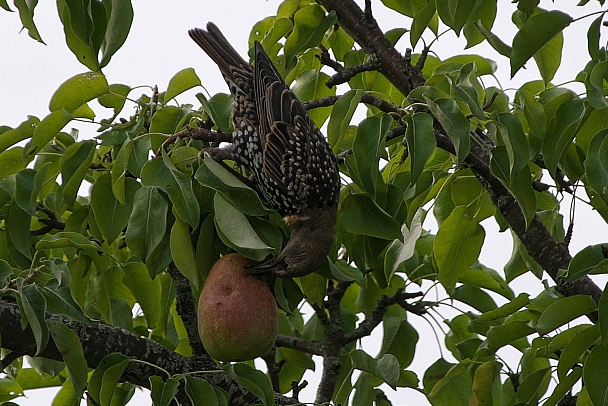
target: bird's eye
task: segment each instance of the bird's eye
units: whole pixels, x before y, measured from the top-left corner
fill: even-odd
[[[287,269],[289,268],[289,264],[285,261],[283,261],[281,265],[281,269]]]

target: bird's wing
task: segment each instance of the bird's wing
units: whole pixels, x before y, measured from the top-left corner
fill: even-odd
[[[306,192],[307,166],[307,154],[309,150],[306,144],[311,123],[310,118],[301,103],[284,82],[260,44],[256,42],[255,49],[255,64],[254,85],[259,123],[259,131],[263,152],[263,169],[268,177],[303,199]]]

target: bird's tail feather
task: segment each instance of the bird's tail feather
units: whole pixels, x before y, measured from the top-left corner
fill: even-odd
[[[232,67],[243,67],[247,68],[249,65],[237,52],[228,41],[215,24],[209,22],[207,25],[207,30],[196,28],[189,30],[189,35],[209,56],[219,67],[222,74],[226,77],[232,77]]]

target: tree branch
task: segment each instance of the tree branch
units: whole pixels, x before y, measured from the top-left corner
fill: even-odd
[[[211,363],[212,362],[203,346],[198,333],[198,329],[197,310],[190,283],[186,277],[181,274],[174,262],[171,262],[168,268],[168,272],[173,280],[174,286],[176,292],[177,304],[176,309],[183,322],[189,339],[189,343],[195,356],[207,357]]]
[[[129,363],[121,379],[146,388],[150,387],[149,376],[159,375],[159,370],[156,366],[165,370],[172,375],[199,372],[196,376],[206,380],[211,384],[224,390],[230,395],[230,404],[236,406],[246,406],[259,402],[256,396],[242,387],[226,374],[218,371],[217,366],[207,358],[199,357],[186,357],[174,352],[154,341],[136,335],[121,328],[99,323],[85,323],[68,319],[62,316],[47,313],[47,317],[60,320],[76,333],[82,343],[86,362],[90,368],[95,368],[106,355],[113,353],[119,353],[131,359],[145,362],[133,362]],[[34,356],[36,352],[36,342],[30,326],[21,329],[21,316],[18,306],[0,299],[0,334],[3,348],[22,355]],[[64,361],[51,337],[47,346],[38,356],[59,361]],[[275,402],[280,405],[297,404],[296,400],[275,393]],[[206,371],[214,371],[214,373],[203,373]]]
[[[319,4],[323,5],[326,9],[335,11],[340,25],[368,54],[375,54],[380,65],[378,70],[389,79],[391,83],[399,89],[403,95],[407,95],[413,87],[412,79],[418,76],[420,68],[406,63],[404,59],[384,35],[368,8],[368,12],[364,13],[358,5],[353,0],[316,0]]]
[[[408,310],[405,306],[408,305],[405,300],[423,296],[422,292],[409,293],[399,290],[394,295],[390,296],[383,295],[378,301],[375,308],[373,310],[359,325],[352,333],[346,334],[344,335],[342,344],[343,346],[351,342],[353,342],[371,334],[374,329],[381,323],[388,307],[395,304],[399,304]]]
[[[329,316],[323,324],[324,328],[324,340],[322,344],[323,368],[322,376],[317,391],[315,403],[320,404],[331,402],[341,367],[339,358],[341,352],[344,333],[344,321],[341,314],[340,306],[340,302],[351,282],[339,281],[334,287],[333,281],[329,281],[327,299],[323,306],[328,310]]]
[[[301,338],[292,336],[282,335],[277,335],[276,346],[289,348],[315,355],[322,355],[322,347],[321,342],[312,340],[308,340]]]
[[[401,113],[398,107],[378,97],[376,97],[366,93],[362,97],[360,102],[373,106],[384,112],[389,113]],[[303,102],[305,109],[308,110],[316,108],[332,106],[343,96],[341,94],[336,96],[329,96],[318,99],[312,100],[307,102]]]

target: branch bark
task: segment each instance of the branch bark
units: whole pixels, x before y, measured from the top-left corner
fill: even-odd
[[[226,391],[230,397],[230,404],[236,406],[246,406],[259,402],[256,396],[242,387],[224,372],[204,373],[206,371],[217,371],[218,367],[206,357],[186,357],[172,351],[157,342],[136,335],[118,327],[97,323],[86,323],[70,320],[62,316],[47,313],[47,318],[59,319],[78,335],[83,347],[86,362],[90,368],[95,368],[106,355],[113,353],[119,353],[131,359],[144,361],[149,364],[138,362],[129,363],[121,379],[142,387],[150,388],[149,376],[159,375],[159,370],[153,366],[158,366],[173,375],[198,372],[197,376]],[[21,315],[17,304],[10,303],[0,299],[0,335],[2,339],[2,347],[19,354],[32,356],[36,355],[36,343],[30,327],[21,328]],[[62,357],[51,338],[49,344],[38,356],[63,362]],[[296,400],[275,393],[275,403],[282,405],[298,404]]]

